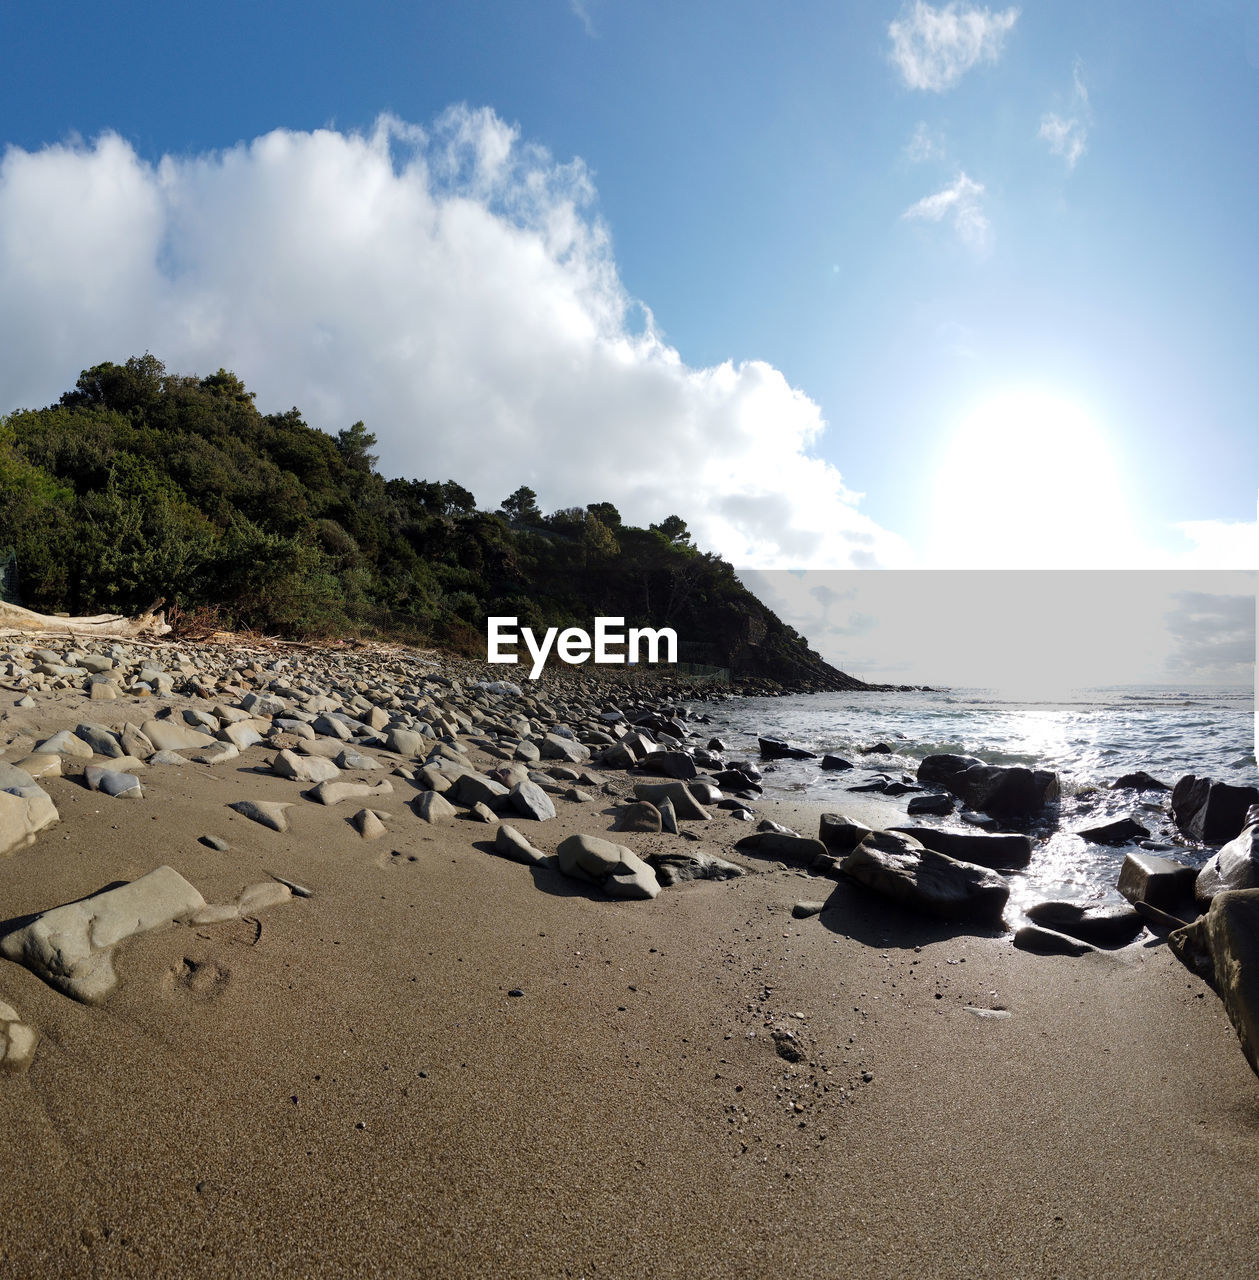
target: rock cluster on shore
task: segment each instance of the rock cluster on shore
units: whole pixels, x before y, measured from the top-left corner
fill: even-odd
[[[816,839],[766,821],[742,839],[714,820],[753,821],[763,778],[756,762],[731,758],[682,704],[696,691],[667,679],[575,673],[523,688],[471,664],[435,663],[398,649],[221,646],[197,648],[100,641],[53,647],[16,643],[0,659],[0,686],[36,725],[43,696],[86,695],[97,714],[68,728],[32,729],[13,762],[0,762],[0,855],[19,852],[60,819],[42,780],[65,775],[112,803],[146,803],[146,776],[187,763],[274,778],[275,792],[230,800],[229,809],[270,832],[284,833],[303,805],[335,806],[353,800],[355,839],[376,840],[405,823],[481,822],[492,828],[486,850],[609,897],[648,900],[684,880],[727,879],[758,869],[792,867],[836,880],[844,893],[870,892],[914,910],[986,930],[1002,929],[1011,886],[1005,876],[1029,864],[1035,842],[1024,832],[987,833],[908,825],[877,831],[837,814],[824,817]],[[233,901],[208,904],[193,884],[156,857],[150,872],[75,903],[49,904],[33,918],[10,922],[0,952],[85,1003],[106,999],[117,980],[115,952],[129,937],[182,919],[210,926],[289,901],[297,887],[285,880],[245,886]],[[1212,912],[1176,945],[1203,973],[1227,971],[1246,903],[1216,905],[1231,892],[1258,886],[1255,810],[1244,833],[1232,829],[1241,790],[1190,777],[1173,791],[1172,809],[1181,824],[1234,838],[1195,881]],[[909,812],[948,815],[958,799],[984,826],[1039,815],[1056,801],[1059,780],[1047,771],[987,765],[971,756],[928,756],[912,778],[875,780],[885,797],[937,787]],[[1069,954],[1127,945],[1153,916],[1052,903],[1032,912],[1013,940],[1024,949]],[[1174,913],[1187,886],[1149,855],[1133,855],[1118,887],[1131,901]],[[38,1035],[0,1003],[0,1066],[28,1063]],[[1220,981],[1231,1015],[1253,1027],[1253,982]],[[589,818],[548,851],[534,834],[562,811]],[[1088,839],[1125,843],[1146,830],[1129,820],[1078,833]],[[775,739],[762,738],[762,759],[798,759],[812,754]],[[705,844],[696,827],[722,830]],[[106,705],[121,713],[102,722]]]

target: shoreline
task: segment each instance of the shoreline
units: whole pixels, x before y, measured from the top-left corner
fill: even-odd
[[[1259,1090],[1219,1000],[1156,939],[1081,959],[1025,954],[1004,938],[906,914],[858,888],[737,854],[732,842],[755,828],[717,810],[680,843],[748,866],[739,879],[682,883],[647,901],[617,901],[557,873],[488,854],[495,827],[461,818],[430,827],[411,812],[416,789],[399,776],[375,805],[389,814],[383,839],[364,840],[348,821],[360,801],[322,807],[265,767],[276,751],[258,745],[219,765],[151,765],[141,772],[144,800],[115,800],[82,787],[78,764],[42,781],[62,819],[0,861],[0,916],[9,921],[169,864],[214,903],[278,874],[314,892],[221,924],[176,924],[131,938],[118,947],[119,986],[97,1006],[71,1001],[22,966],[0,959],[0,994],[41,1037],[28,1070],[0,1075],[0,1122],[9,1139],[1,1166],[0,1263],[19,1275],[239,1275],[260,1270],[333,1275],[761,1275],[786,1266],[799,1275],[1152,1275],[1203,1265],[1219,1276],[1245,1275],[1259,1224]],[[1,720],[10,764],[44,731],[149,719],[157,706],[206,709],[228,696],[97,700],[58,690]],[[513,823],[545,853],[577,831],[608,837],[646,855],[680,838],[608,831],[632,775],[574,765],[597,782],[587,803],[557,799],[554,819]],[[274,833],[226,808],[239,797],[288,801],[289,830]],[[810,802],[760,798],[756,812],[812,835]],[[873,796],[844,807],[873,826],[902,811]],[[822,899],[822,914],[793,919],[796,902]],[[389,767],[410,762],[376,746],[363,749]],[[471,763],[488,769],[503,763],[472,745]],[[226,853],[198,843],[203,834],[225,839]]]

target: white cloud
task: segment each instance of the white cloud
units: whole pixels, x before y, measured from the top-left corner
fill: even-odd
[[[424,130],[384,116],[367,134],[276,131],[228,150],[146,164],[117,136],[28,152],[11,147],[0,161],[0,383],[7,409],[53,402],[86,366],[151,350],[174,372],[209,373],[223,365],[241,375],[267,411],[298,405],[312,424],[334,432],[361,417],[377,435],[385,474],[459,480],[490,508],[523,483],[536,489],[545,508],[610,500],[635,524],[681,514],[701,545],[746,564],[839,565],[902,563],[906,546],[863,514],[837,470],[811,453],[827,428],[818,405],[763,361],[692,368],[655,332],[649,311],[625,294],[582,162],[558,163],[491,112],[458,107]]]
[[[959,6],[956,2],[937,9],[921,0],[916,0],[911,9],[889,25],[888,32],[891,42],[891,57],[909,88],[941,92],[955,85],[978,62],[995,62],[1001,53],[1005,37],[1017,20],[1020,11],[1013,7],[998,13],[985,9]]]
[[[1092,124],[1092,116],[1087,89],[1083,82],[1080,66],[1077,62],[1073,75],[1073,84],[1067,116],[1052,111],[1045,113],[1041,119],[1038,136],[1048,143],[1051,153],[1064,159],[1070,171],[1086,151],[1088,137]]]
[[[587,35],[592,38],[596,38],[597,34],[590,9],[595,0],[569,0],[569,6],[572,13],[580,20]]]
[[[1242,521],[1216,520],[1178,522],[1172,526],[1192,545],[1189,549],[1176,555],[1172,562],[1180,567],[1199,569],[1218,569],[1251,570],[1259,566],[1259,523]]]
[[[938,222],[947,220],[961,240],[973,248],[981,249],[987,246],[991,226],[981,204],[985,188],[961,172],[950,186],[920,200],[902,214],[902,219]]]

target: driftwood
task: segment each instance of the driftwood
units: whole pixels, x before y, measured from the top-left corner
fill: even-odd
[[[132,639],[147,635],[161,636],[170,632],[172,628],[166,623],[164,612],[158,612],[165,600],[160,598],[133,619],[117,614],[107,614],[88,617],[67,617],[40,614],[0,600],[0,635],[27,634],[40,634]]]

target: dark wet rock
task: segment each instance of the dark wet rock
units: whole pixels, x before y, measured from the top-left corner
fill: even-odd
[[[1224,892],[1259,888],[1259,822],[1249,825],[1208,860],[1198,874],[1195,884],[1195,895],[1200,902],[1209,902],[1217,895]]]
[[[831,852],[847,854],[871,832],[871,828],[841,814],[826,813],[821,816],[819,827],[819,839]]]
[[[1122,776],[1111,784],[1112,790],[1127,789],[1141,791],[1156,790],[1169,792],[1172,788],[1142,770]]]
[[[668,777],[685,781],[697,777],[698,771],[694,759],[684,752],[674,751],[662,751],[648,754],[638,766],[641,771],[658,776]]]
[[[1025,951],[1048,955],[1081,956],[1097,950],[1088,943],[1060,932],[1034,924],[1021,927],[1015,932],[1013,942],[1015,947]]]
[[[823,755],[820,767],[824,770],[829,770],[840,771],[849,770],[855,767],[853,763],[833,754]]]
[[[723,798],[722,792],[719,787],[705,779],[695,778],[687,782],[688,789],[697,800],[703,805],[719,805]]]
[[[879,776],[866,783],[850,785],[847,790],[851,792],[878,793],[887,793],[894,782],[887,776]]]
[[[1150,836],[1150,831],[1129,816],[1097,827],[1080,830],[1075,833],[1091,844],[1118,845],[1130,843]]]
[[[1259,1075],[1259,889],[1222,892],[1214,897],[1207,912],[1193,923],[1171,933],[1168,940],[1173,950],[1184,963],[1212,984],[1221,998],[1236,1031],[1244,1054],[1254,1071]]]
[[[792,866],[808,868],[816,857],[827,855],[827,848],[820,841],[778,831],[759,831],[737,841],[734,847],[743,853],[780,861]]]
[[[677,814],[671,799],[665,797],[659,801],[658,806],[662,833],[676,835],[679,833]]]
[[[653,868],[662,887],[671,887],[679,883],[694,880],[728,880],[745,874],[745,869],[717,856],[700,852],[683,852],[671,850],[667,852],[649,853],[645,860]]]
[[[910,816],[922,815],[946,816],[953,813],[956,807],[956,802],[953,796],[943,793],[914,796],[908,801],[907,811]]]
[[[725,742],[719,738],[713,737],[707,742],[707,750],[711,752],[721,753],[727,749]]]
[[[816,754],[802,748],[790,745],[784,741],[763,737],[758,739],[758,743],[761,754],[764,759],[816,759]]]
[[[1192,903],[1197,870],[1182,863],[1145,852],[1138,853],[1128,852],[1125,857],[1117,883],[1118,892],[1132,903],[1145,902],[1161,910],[1179,914],[1187,901]]]
[[[1235,838],[1245,828],[1247,810],[1252,805],[1259,804],[1259,788],[1214,782],[1209,778],[1186,775],[1178,781],[1172,791],[1171,804],[1173,818],[1178,828],[1192,839],[1208,844],[1222,844]]]
[[[892,829],[910,836],[926,847],[955,859],[995,869],[1025,868],[1030,862],[1034,843],[1030,837],[1017,834],[990,835],[961,832],[940,831],[933,828],[914,826],[899,826]]]
[[[714,776],[716,783],[724,789],[736,792],[749,791],[759,793],[762,789],[756,780],[744,771],[732,769],[727,769],[717,772]]]
[[[1024,913],[1034,923],[1099,947],[1115,948],[1128,945],[1138,937],[1144,928],[1144,919],[1136,910],[1125,907],[1087,907],[1077,903],[1052,901],[1035,904]]]
[[[940,785],[960,798],[967,807],[998,817],[1024,817],[1036,815],[1059,796],[1058,775],[1046,770],[1033,770],[1020,766],[985,765],[972,757],[946,754],[925,757],[918,770],[919,783]]]
[[[841,863],[844,873],[873,890],[915,909],[947,918],[964,918],[999,923],[1009,896],[1009,886],[995,871],[975,864],[959,861],[927,848],[913,838],[894,832],[872,832]]]
[[[862,754],[893,754],[893,748],[886,743],[881,742],[871,746],[858,748]]]

